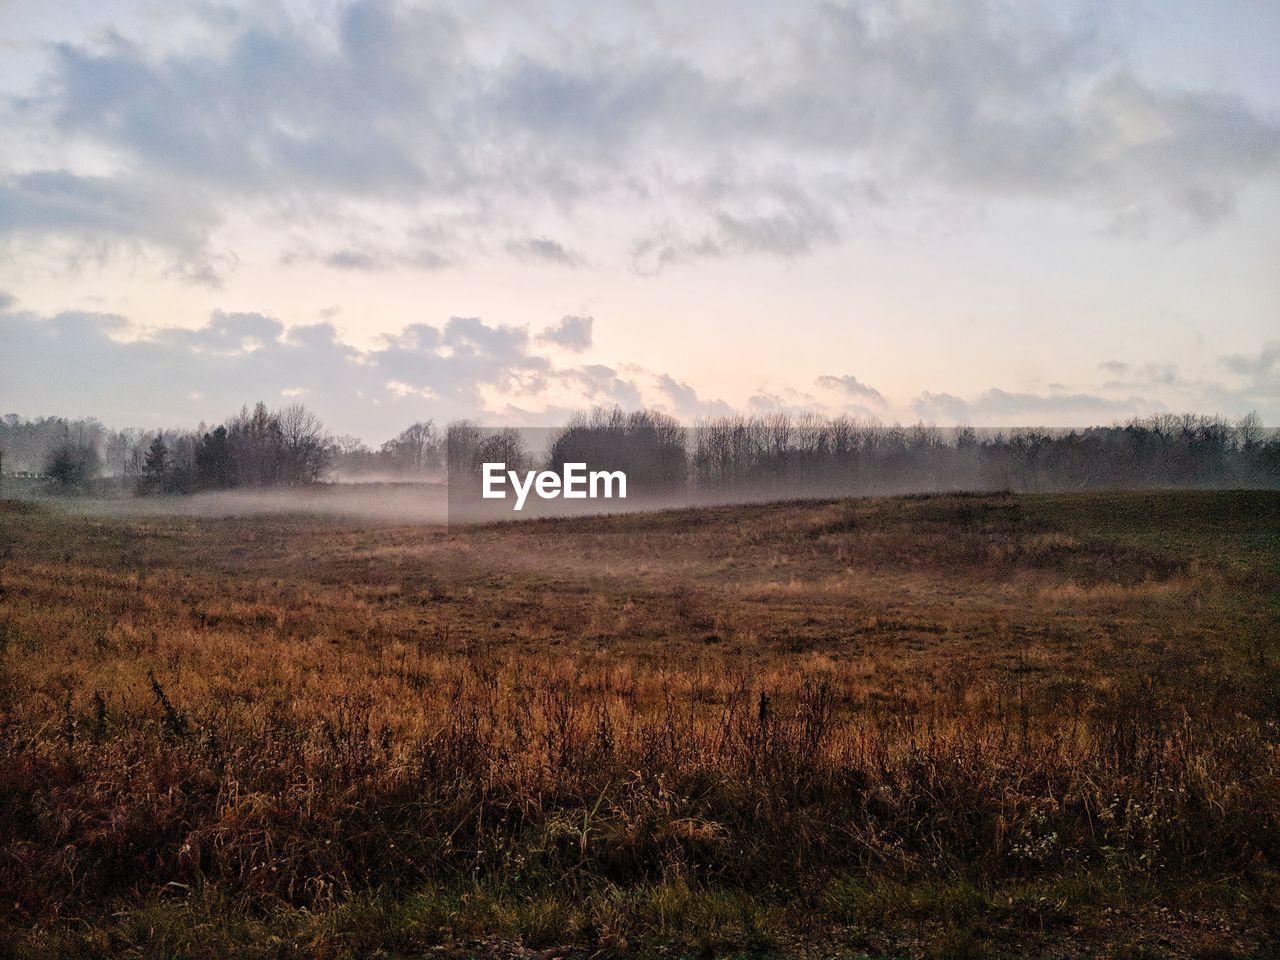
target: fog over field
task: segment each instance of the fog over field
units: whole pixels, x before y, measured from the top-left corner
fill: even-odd
[[[124,497],[94,497],[54,501],[54,506],[72,513],[120,516],[248,517],[276,514],[300,514],[364,520],[380,523],[403,523],[442,524],[448,521],[447,492],[444,484],[427,482],[409,483],[363,483],[338,483],[317,485],[303,489],[235,490],[199,493],[186,496],[144,498]]]
[[[109,431],[96,421],[7,418],[0,422],[0,455],[30,468],[7,480],[11,494],[50,499],[78,512],[207,516],[300,512],[388,522],[455,523],[614,513],[701,505],[960,491],[1280,487],[1280,436],[1253,414],[1235,420],[1193,415],[1147,417],[1103,428],[991,430],[885,426],[873,420],[803,414],[721,415],[688,427],[660,411],[597,407],[551,429],[488,428],[458,420],[438,430],[432,421],[417,422],[375,451],[351,437],[333,438],[309,409],[297,403],[274,411],[259,403],[216,426],[187,431]],[[559,495],[572,470],[578,471],[578,500]]]

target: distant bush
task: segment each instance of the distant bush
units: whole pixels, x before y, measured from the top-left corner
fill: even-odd
[[[554,436],[547,455],[549,469],[559,472],[565,463],[586,463],[591,469],[624,470],[634,492],[666,492],[683,488],[687,481],[687,437],[685,429],[673,418],[660,412],[643,410],[626,413],[616,407],[612,409],[597,408],[588,415],[578,415]]]
[[[225,423],[212,429],[200,428],[193,433],[156,434],[143,456],[137,488],[139,493],[185,493],[241,487],[290,486],[318,482],[333,459],[334,446],[317,417],[302,405],[293,405],[273,412],[260,402],[251,411],[246,407]]]
[[[83,444],[65,443],[57,446],[51,451],[45,461],[43,468],[44,475],[62,492],[70,492],[82,490],[101,472],[101,462],[97,452],[93,447]]]

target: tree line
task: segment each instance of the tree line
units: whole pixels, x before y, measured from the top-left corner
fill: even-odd
[[[298,403],[273,411],[260,401],[215,426],[202,424],[193,430],[109,429],[96,420],[43,417],[25,419],[13,414],[0,418],[0,465],[7,474],[46,480],[59,493],[88,492],[101,477],[108,477],[141,495],[180,494],[244,487],[299,486],[335,476],[355,478],[375,475],[396,478],[419,478],[444,471],[444,444],[432,421],[416,422],[374,451],[354,437],[330,435],[315,414]]]
[[[1121,425],[1063,430],[1021,429],[1002,431],[887,425],[869,419],[783,414],[714,416],[687,427],[662,411],[598,408],[573,417],[532,449],[521,430],[485,428],[471,421],[454,421],[439,431],[431,420],[416,422],[374,450],[353,436],[331,436],[313,413],[297,403],[273,411],[260,401],[215,426],[186,431],[110,430],[94,419],[0,417],[0,454],[5,472],[39,474],[60,490],[83,490],[104,472],[142,494],[180,494],[243,487],[299,486],[327,479],[472,479],[484,462],[505,462],[510,470],[542,465],[557,471],[572,461],[627,473],[631,495],[724,494],[751,496],[847,495],[963,489],[1063,490],[1114,487],[1207,486],[1280,487],[1280,432],[1265,429],[1255,413],[1236,420],[1189,414],[1140,417]]]
[[[1131,420],[1123,425],[1058,430],[1032,429],[978,431],[971,427],[887,426],[874,420],[806,414],[729,415],[705,419],[688,429],[664,413],[643,410],[627,413],[615,408],[577,416],[551,436],[545,457],[546,467],[559,471],[565,462],[585,462],[593,469],[625,470],[634,493],[659,496],[681,491],[693,494],[786,497],[813,495],[861,495],[970,489],[1056,490],[1151,487],[1280,487],[1280,433],[1264,428],[1255,413],[1233,421],[1219,417],[1163,414]],[[455,459],[450,448],[450,475],[469,475],[478,471],[478,458]],[[506,461],[525,462],[533,459],[519,447]],[[505,445],[519,442],[520,434],[505,430]]]
[[[811,493],[866,494],[967,489],[1055,490],[1179,486],[1280,486],[1280,436],[1264,428],[1255,413],[1235,421],[1210,416],[1165,414],[1131,420],[1123,425],[1060,430],[1030,429],[978,431],[969,426],[946,430],[921,424],[905,427],[846,417],[770,415],[714,417],[693,430],[689,476],[695,488],[773,493]]]

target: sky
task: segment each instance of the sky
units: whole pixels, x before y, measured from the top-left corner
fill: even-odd
[[[1280,6],[1272,0],[1031,3],[923,0],[855,3],[487,0],[465,3],[65,0],[59,4],[0,1],[0,414],[94,416],[113,426],[161,427],[220,421],[245,403],[306,403],[335,431],[379,442],[415,420],[471,417],[492,425],[555,425],[571,411],[602,403],[661,408],[687,421],[726,412],[815,411],[906,423],[1063,426],[1111,423],[1154,412],[1250,413],[1280,426]]]

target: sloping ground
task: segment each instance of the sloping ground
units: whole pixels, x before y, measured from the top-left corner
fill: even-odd
[[[1280,494],[1236,492],[948,496],[759,505],[444,529],[311,516],[236,518],[71,516],[25,505],[0,504],[0,903],[12,904],[0,951],[33,956],[326,956],[758,951],[923,956],[1260,956],[1276,945],[1280,705]]]

